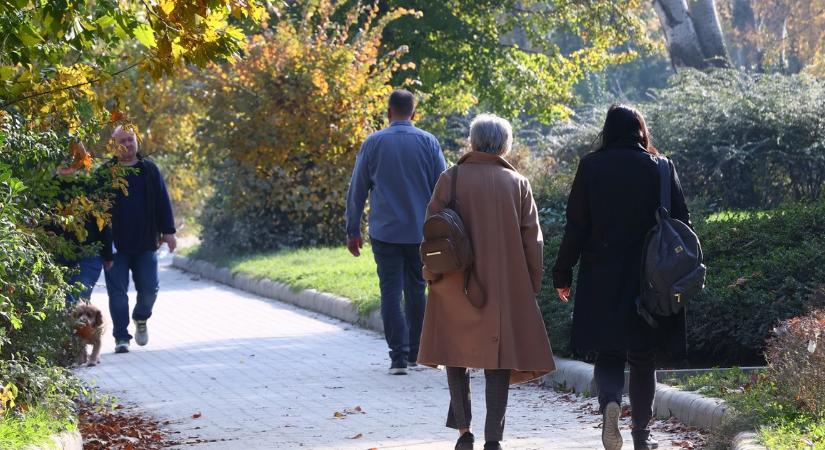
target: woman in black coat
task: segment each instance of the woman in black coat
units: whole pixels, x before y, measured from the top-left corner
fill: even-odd
[[[653,147],[644,118],[637,110],[623,105],[614,105],[608,110],[598,149],[581,159],[568,201],[566,229],[553,270],[554,284],[562,301],[568,301],[575,265],[580,261],[573,318],[573,347],[580,351],[597,353],[594,373],[599,389],[599,401],[604,421],[602,439],[606,450],[618,450],[623,445],[618,423],[624,380],[625,360],[630,364],[630,398],[632,413],[634,448],[644,450],[657,447],[655,442],[648,437],[655,387],[654,355],[659,346],[666,345],[671,352],[684,355],[686,347],[684,312],[677,316],[657,319],[660,327],[653,329],[637,312],[636,301],[640,291],[640,272],[645,235],[656,223],[655,212],[659,206],[659,172],[657,167],[658,151]],[[678,177],[671,162],[671,217],[690,225],[689,215]]]

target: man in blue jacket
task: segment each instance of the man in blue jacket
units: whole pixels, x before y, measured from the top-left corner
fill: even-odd
[[[389,96],[388,113],[390,126],[369,136],[362,145],[357,157],[347,197],[346,219],[349,251],[357,257],[363,244],[361,233],[361,220],[368,195],[370,200],[369,234],[378,274],[381,294],[381,311],[386,339],[390,349],[391,374],[405,374],[409,364],[414,365],[417,358],[426,299],[419,248],[422,241],[426,209],[437,180],[447,166],[438,141],[433,135],[412,125],[415,109],[415,97],[407,90],[396,90]],[[404,311],[400,308],[403,293]]]
[[[128,184],[126,193],[118,190],[111,210],[114,250],[112,267],[105,271],[110,313],[112,317],[116,353],[127,353],[132,338],[127,329],[129,322],[129,301],[128,297],[129,275],[131,270],[137,293],[137,300],[132,315],[135,325],[135,342],[142,346],[148,343],[147,320],[152,316],[152,309],[159,289],[157,251],[161,243],[166,242],[170,252],[175,250],[176,244],[174,220],[170,199],[161,173],[155,164],[138,153],[138,143],[134,130],[127,127],[117,127],[112,134],[112,140],[117,149],[117,155],[106,165],[120,164],[125,170],[125,178]]]

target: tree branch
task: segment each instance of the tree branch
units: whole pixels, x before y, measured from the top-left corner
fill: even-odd
[[[10,101],[1,105],[0,104],[0,109],[4,109],[8,107],[23,101],[56,92],[74,89],[87,85],[96,83],[102,80],[102,78],[97,78],[92,80],[72,85],[37,93],[30,94]],[[119,75],[139,65],[146,58],[141,58],[140,60],[124,68],[109,74],[112,77]]]

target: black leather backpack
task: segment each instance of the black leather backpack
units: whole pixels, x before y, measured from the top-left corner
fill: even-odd
[[[688,225],[670,216],[671,200],[671,174],[669,161],[661,156],[657,161],[660,177],[660,206],[656,212],[656,225],[647,233],[642,255],[641,290],[637,305],[638,313],[653,327],[659,326],[653,316],[670,316],[680,313],[685,307],[686,302],[698,294],[704,287],[706,273],[701,246],[698,237]]]

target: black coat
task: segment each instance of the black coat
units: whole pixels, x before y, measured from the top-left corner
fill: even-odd
[[[587,154],[580,162],[568,201],[566,229],[553,270],[555,288],[572,286],[573,266],[580,261],[574,308],[572,346],[579,351],[648,351],[662,345],[678,356],[684,355],[686,347],[684,312],[671,318],[659,318],[660,327],[654,330],[637,314],[635,301],[639,294],[643,242],[647,233],[655,224],[655,212],[659,205],[659,175],[655,158],[640,147],[610,148]],[[690,225],[689,215],[679,180],[671,162],[672,180],[671,216]]]

